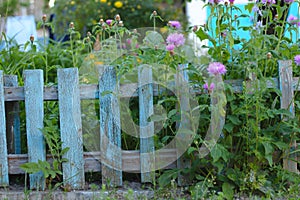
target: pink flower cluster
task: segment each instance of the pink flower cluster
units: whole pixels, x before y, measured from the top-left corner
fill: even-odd
[[[218,4],[224,0],[209,0],[209,3],[213,5],[216,4]]]
[[[179,21],[170,21],[169,20],[168,25],[174,28],[179,29],[181,28],[181,25]]]
[[[276,4],[276,0],[262,0],[260,1],[264,4],[270,4],[268,5]]]
[[[300,66],[300,55],[296,55],[294,58],[294,60],[297,66]]]
[[[185,43],[185,39],[183,34],[178,33],[175,33],[171,34],[167,37],[166,42],[167,40],[167,44],[166,49],[169,51],[173,51],[175,47],[177,47],[181,46]]]
[[[212,82],[208,87],[208,83],[206,83],[203,85],[203,89],[210,91],[214,90],[215,86],[214,82],[213,84]]]
[[[208,67],[207,70],[210,75],[216,75],[221,74],[219,75],[225,74],[227,70],[226,69],[226,68],[222,63],[218,62],[211,62]]]
[[[289,20],[287,21],[293,25],[295,25],[300,26],[300,22],[298,18],[295,16],[291,14],[288,18],[287,20]]]

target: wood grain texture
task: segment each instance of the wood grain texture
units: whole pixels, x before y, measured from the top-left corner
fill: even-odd
[[[38,162],[39,160],[44,161],[46,160],[46,154],[44,138],[42,131],[43,127],[44,110],[43,101],[43,70],[24,70],[24,93],[25,101],[26,123],[27,142],[28,150],[29,162]],[[37,173],[29,175],[30,179],[30,189],[40,189],[45,190],[45,179],[42,172]]]
[[[69,147],[69,151],[62,156],[68,160],[68,162],[64,162],[62,166],[63,168],[63,176],[64,184],[71,186],[72,189],[83,189],[85,181],[84,174],[83,146],[82,130],[81,113],[80,100],[79,87],[78,68],[68,68],[64,69],[58,69],[58,93],[59,105],[60,127],[62,146],[63,149]]]
[[[295,116],[294,97],[294,89],[293,78],[292,61],[280,61],[278,62],[279,66],[279,87],[282,94],[280,102],[281,104],[281,108],[289,110],[293,117]],[[290,150],[285,152],[285,156],[283,160],[283,168],[291,172],[298,173],[299,175],[299,172],[297,168],[297,162],[296,162],[292,160],[297,160],[297,158],[295,154],[290,154],[290,151],[292,151],[293,151],[297,148],[297,144],[295,140],[290,142]],[[284,117],[283,120],[290,120],[286,117]]]
[[[21,152],[21,144],[20,123],[20,118],[19,113],[20,111],[19,106],[19,102],[7,102],[5,103],[6,117],[6,129],[8,145],[8,153],[13,153],[20,154]],[[18,86],[18,82],[17,77],[16,75],[5,75],[4,78],[4,86],[7,87],[16,87]]]
[[[141,168],[140,165],[140,150],[122,150],[122,170],[126,172],[133,173],[140,173]],[[101,152],[84,152],[84,168],[85,172],[101,172]],[[24,174],[24,171],[20,169],[19,165],[26,163],[28,160],[28,154],[8,154],[9,174]],[[171,164],[165,166],[163,169],[172,169],[176,168],[176,163],[172,163],[172,161],[176,160],[176,149],[162,149],[156,158],[157,158]],[[47,155],[47,160],[50,164],[52,161],[52,155]]]
[[[108,184],[114,186],[122,186],[122,158],[121,143],[120,110],[118,99],[118,82],[115,68],[110,66],[100,66],[98,71],[101,71],[99,79],[99,97],[100,104],[99,108],[100,116],[100,145],[102,165],[102,180],[103,184]]]
[[[155,157],[154,150],[155,152],[154,145],[154,122],[152,121],[148,122],[149,118],[153,115],[153,98],[152,75],[152,70],[150,66],[146,65],[142,65],[138,67],[138,83],[139,105],[139,114],[140,136],[140,148],[141,182],[150,182],[155,183]]]
[[[6,128],[5,109],[4,94],[4,90],[3,71],[0,71],[0,161],[1,159],[0,166],[0,186],[5,186],[9,185],[9,178],[8,173],[9,175],[8,162],[8,156],[7,147]]]

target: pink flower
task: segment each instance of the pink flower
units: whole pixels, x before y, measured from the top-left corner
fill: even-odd
[[[208,83],[206,83],[203,85],[203,89],[211,91],[215,88],[215,84],[213,83],[212,82],[208,88]]]
[[[176,47],[182,46],[185,42],[185,39],[183,34],[175,33],[171,34],[167,37],[167,39],[166,40],[168,45],[172,44]]]
[[[224,0],[209,0],[209,3],[213,5],[216,4],[217,4],[223,1]]]
[[[166,50],[171,51],[173,51],[175,47],[175,45],[173,44],[169,44],[166,46]]]
[[[276,4],[276,0],[262,0],[260,1],[264,4],[272,4],[270,5],[275,4]]]
[[[288,18],[288,22],[292,24],[293,25],[297,24],[297,22],[298,18],[296,16],[292,15],[291,14]]]
[[[207,70],[208,71],[210,75],[214,75],[221,74],[221,75],[226,73],[226,71],[227,71],[225,67],[222,63],[218,62],[211,62],[208,67]]]
[[[181,28],[181,25],[179,21],[169,21],[168,24],[169,25],[174,28],[179,29]]]
[[[109,26],[111,26],[113,21],[112,19],[107,19],[106,22]]]
[[[293,3],[295,1],[293,0],[284,0],[285,3]]]
[[[300,55],[296,55],[294,58],[294,60],[297,66],[300,66]]]

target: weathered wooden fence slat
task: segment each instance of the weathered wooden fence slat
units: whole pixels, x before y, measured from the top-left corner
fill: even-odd
[[[282,94],[281,97],[281,108],[289,110],[293,117],[294,117],[295,113],[294,102],[294,87],[292,83],[293,75],[292,65],[292,61],[288,60],[290,61],[279,61],[279,83],[279,88]],[[290,150],[289,150],[285,152],[285,156],[283,160],[283,168],[286,169],[291,172],[299,173],[299,171],[297,168],[297,162],[294,161],[297,160],[297,156],[294,154],[291,155],[290,152],[291,151],[295,150],[297,148],[297,144],[295,140],[294,141],[290,141]],[[288,118],[284,116],[283,120],[288,120]]]
[[[8,146],[8,153],[13,153],[20,154],[21,152],[21,142],[20,125],[19,104],[19,102],[7,102],[5,103],[6,117],[6,127]],[[18,82],[17,78],[19,78],[15,75],[5,75],[4,78],[4,86],[7,87],[16,87],[18,86]]]
[[[0,168],[0,186],[5,186],[9,185],[9,174],[8,159],[7,155],[8,155],[7,149],[6,130],[6,125],[5,110],[4,91],[3,87],[4,89],[3,71],[0,71],[0,161],[1,159]]]
[[[102,167],[102,181],[104,184],[108,184],[116,186],[122,186],[122,162],[121,139],[121,134],[120,109],[117,95],[118,93],[118,81],[115,68],[111,66],[99,66],[99,100],[100,104],[99,108],[100,116],[100,144]]]
[[[43,89],[43,70],[24,70],[24,88],[26,120],[26,127],[29,162],[38,162],[39,160],[44,161],[46,160],[46,154],[44,138],[42,131],[43,127],[44,112]],[[44,176],[42,172],[37,173],[29,175],[30,179],[30,189],[45,189],[45,180]]]
[[[122,150],[122,170],[126,172],[133,173],[140,173],[141,169],[140,164],[140,150]],[[86,173],[91,172],[101,172],[101,151],[95,152],[83,152],[84,158],[84,162],[85,166],[84,169]],[[26,172],[19,168],[20,165],[28,162],[28,154],[8,154],[9,174],[23,174]],[[176,159],[176,149],[174,148],[172,149],[165,149],[161,150],[159,154],[155,155],[157,159],[162,160],[166,163],[170,163],[167,165],[162,169],[173,169],[177,166],[175,161]],[[49,163],[52,163],[52,157],[49,153],[46,158]],[[158,168],[158,166],[155,167]]]
[[[191,125],[190,117],[188,112],[190,111],[190,105],[189,100],[190,96],[189,89],[189,83],[188,85],[189,78],[186,69],[189,65],[183,64],[178,66],[176,75],[175,76],[175,88],[177,97],[179,100],[179,104],[178,106],[180,110],[181,120],[181,121],[177,123],[177,130],[189,130],[191,129],[190,125]],[[178,149],[177,154],[178,159],[177,160],[177,168],[180,169],[188,168],[190,167],[190,163],[182,154],[182,147],[180,146],[180,142],[181,140],[185,140],[185,138],[179,138],[181,139],[176,141],[176,148]],[[178,185],[180,186],[187,185],[189,181],[188,176],[184,176],[182,173],[178,174]],[[182,134],[178,134],[179,137],[183,136]]]
[[[78,68],[67,68],[65,69],[58,69],[58,90],[60,125],[60,130],[62,145],[62,149],[69,148],[69,150],[62,156],[69,161],[62,164],[63,170],[63,176],[64,184],[70,186],[74,189],[80,189],[84,188],[85,179],[84,178],[84,171],[83,148],[82,127],[81,116],[81,112],[79,90],[79,85]]]
[[[99,88],[98,84],[91,84],[87,85],[80,85],[80,96],[81,100],[88,99],[99,99]],[[18,87],[4,87],[5,101],[24,101],[24,87],[20,86]],[[138,93],[134,92],[137,87],[137,83],[128,83],[120,85],[119,89],[119,93],[120,97],[126,97],[124,98],[134,97],[138,97]],[[44,101],[57,100],[58,96],[57,86],[44,86]],[[224,82],[231,86],[233,92],[238,93],[242,92],[242,84],[244,80],[240,79],[236,80],[225,80]],[[267,81],[267,88],[279,88],[278,78],[273,78],[269,81]],[[192,89],[191,93],[196,95],[204,93],[203,92],[202,88],[196,87]],[[158,96],[161,92],[161,87],[154,85],[153,88],[153,95]],[[294,77],[293,80],[294,91],[300,91],[300,86],[296,87],[298,81],[298,77]],[[171,82],[168,86],[169,85],[173,85]],[[172,95],[171,91],[169,94]]]
[[[141,179],[142,182],[155,182],[155,164],[154,143],[154,121],[149,122],[149,118],[153,115],[153,98],[152,75],[152,71],[151,66],[147,65],[141,65],[138,69],[138,84],[139,106],[139,115],[140,137],[140,145]]]

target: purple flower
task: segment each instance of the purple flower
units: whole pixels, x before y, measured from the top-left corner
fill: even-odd
[[[179,29],[181,28],[181,25],[179,21],[170,21],[169,20],[168,25],[174,28]]]
[[[216,4],[217,4],[223,1],[224,0],[209,0],[209,3],[213,5]]]
[[[262,12],[257,5],[254,5],[252,9],[252,12],[257,13],[258,13],[258,15],[262,16]]]
[[[294,58],[294,60],[297,66],[300,66],[300,55],[296,55]]]
[[[208,83],[206,83],[203,85],[203,89],[211,91],[215,88],[215,84],[213,83],[212,82],[208,88]]]
[[[166,46],[166,50],[171,51],[173,51],[175,47],[175,45],[173,44],[169,44]]]
[[[111,19],[107,19],[106,22],[109,26],[112,25],[113,20]]]
[[[132,39],[127,39],[126,41],[128,45],[130,45],[132,41],[130,40]]]
[[[276,4],[276,0],[262,0],[260,1],[264,4],[272,4],[270,5],[275,4]]]
[[[293,0],[284,0],[285,3],[293,3],[295,1]]]
[[[222,63],[218,62],[211,62],[208,67],[207,70],[208,71],[210,75],[216,75],[221,74],[221,75],[226,73],[226,71],[227,71],[225,67]]]
[[[263,27],[262,21],[258,21],[255,25],[254,29],[258,31],[260,31]]]
[[[167,38],[166,40],[168,45],[171,44],[172,44],[176,47],[178,47],[184,44],[185,43],[185,39],[183,34],[177,33],[172,33],[174,34],[170,34]]]
[[[296,16],[292,15],[291,14],[288,18],[288,22],[292,24],[293,25],[297,24],[297,22],[298,18]]]
[[[230,4],[233,4],[234,2],[234,0],[229,0]]]

